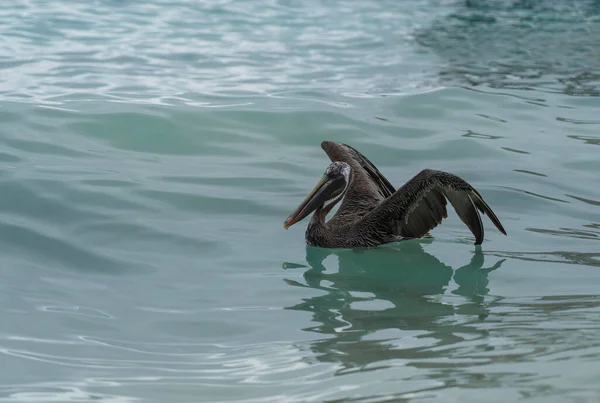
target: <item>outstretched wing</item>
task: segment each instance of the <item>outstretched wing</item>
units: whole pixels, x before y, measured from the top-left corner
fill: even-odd
[[[407,238],[416,238],[421,237],[441,223],[443,219],[447,217],[447,199],[451,203],[460,218],[467,226],[475,237],[475,244],[481,244],[484,237],[484,229],[479,212],[486,214],[501,233],[507,234],[497,217],[479,193],[469,184],[458,176],[445,172],[426,169],[422,171],[397,190],[393,195],[382,202],[363,219],[363,223],[371,230],[378,232],[384,231]]]
[[[347,194],[339,208],[335,216],[341,216],[351,214],[356,215],[363,215],[374,208],[383,200],[389,197],[395,192],[395,188],[391,184],[369,160],[362,154],[350,146],[342,143],[327,141],[323,141],[320,145],[332,161],[340,161],[349,164],[352,170],[353,177],[348,189]]]

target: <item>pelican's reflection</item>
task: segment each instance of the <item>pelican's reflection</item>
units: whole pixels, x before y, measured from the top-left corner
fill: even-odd
[[[306,260],[310,267],[304,274],[306,285],[286,279],[289,285],[323,290],[325,294],[308,298],[302,302],[286,309],[301,310],[311,312],[317,325],[304,330],[334,336],[311,344],[320,361],[340,361],[347,367],[360,366],[381,360],[397,358],[424,358],[437,355],[429,347],[451,344],[463,340],[463,334],[476,331],[468,323],[484,319],[487,315],[484,296],[489,292],[487,274],[501,265],[502,261],[487,269],[483,269],[484,257],[479,247],[469,263],[454,272],[452,268],[426,252],[418,242],[408,241],[391,248],[360,251],[324,249],[306,246]],[[331,265],[324,260],[331,255],[337,256],[339,263],[338,268],[332,270]],[[446,294],[453,277],[456,284],[450,294]],[[454,302],[452,296],[463,296]],[[287,267],[295,266],[286,262]]]

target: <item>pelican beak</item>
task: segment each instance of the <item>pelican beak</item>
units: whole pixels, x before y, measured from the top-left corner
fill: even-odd
[[[285,229],[287,229],[310,214],[326,202],[335,189],[335,186],[332,186],[332,180],[326,175],[324,175],[309,194],[286,220],[283,225]]]

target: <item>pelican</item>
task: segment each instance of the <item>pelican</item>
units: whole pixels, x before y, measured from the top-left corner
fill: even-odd
[[[479,211],[486,214],[499,231],[506,235],[504,228],[495,214],[476,189],[460,177],[450,173],[429,169],[422,170],[397,190],[365,156],[349,145],[330,141],[322,141],[321,146],[332,162],[314,188],[285,221],[284,228],[288,228],[314,212],[307,227],[305,238],[308,245],[326,248],[356,248],[375,247],[383,244],[415,238],[430,237],[429,232],[447,217],[447,199],[451,203],[459,217],[475,237],[475,245],[480,245],[484,238],[484,229]],[[336,204],[342,202],[336,214],[327,222],[326,217]]]

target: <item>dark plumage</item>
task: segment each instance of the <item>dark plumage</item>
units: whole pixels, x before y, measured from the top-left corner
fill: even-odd
[[[499,231],[507,235],[498,218],[476,190],[462,178],[446,172],[427,169],[420,172],[396,191],[390,183],[364,155],[346,144],[325,141],[320,145],[333,162],[328,167],[323,177],[309,195],[288,218],[284,224],[285,229],[314,212],[306,231],[306,242],[310,245],[329,248],[347,248],[370,247],[411,238],[420,238],[426,235],[447,217],[447,199],[451,203],[460,218],[475,236],[475,244],[481,244],[484,237],[484,230],[479,211],[487,215]],[[326,214],[342,199],[340,207],[331,220],[325,222]]]

